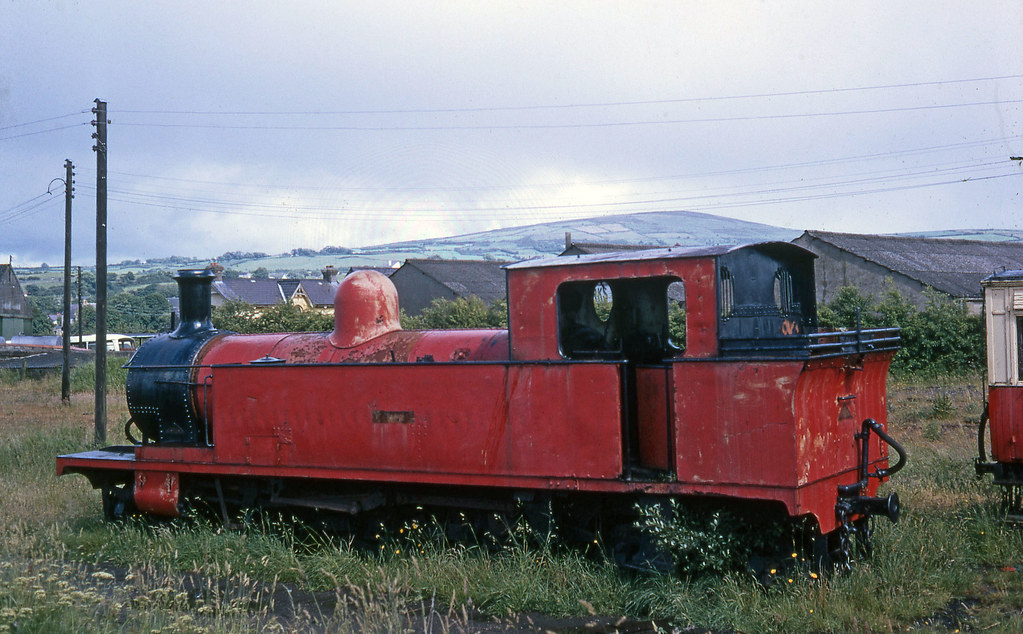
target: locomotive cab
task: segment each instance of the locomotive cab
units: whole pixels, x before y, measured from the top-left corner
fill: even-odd
[[[1002,487],[1003,501],[1009,513],[1017,519],[1023,519],[1023,422],[1023,358],[1020,353],[1023,346],[1023,270],[1011,270],[995,274],[983,280],[987,346],[988,403],[981,421],[978,438],[979,454],[976,467],[978,474],[992,473],[995,484]],[[985,450],[986,426],[990,427],[990,461]]]

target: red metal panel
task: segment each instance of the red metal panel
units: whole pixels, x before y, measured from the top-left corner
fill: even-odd
[[[134,500],[136,505],[141,512],[164,517],[175,517],[179,515],[178,507],[180,486],[178,473],[161,471],[136,471],[134,482]]]
[[[409,479],[422,472],[462,474],[599,478],[614,478],[621,472],[620,393],[618,366],[610,364],[507,365],[503,364],[423,364],[413,365],[347,366],[238,366],[213,368],[213,432],[217,462],[238,464],[406,471]],[[471,476],[457,481],[471,484]]]
[[[1023,387],[1001,386],[989,386],[989,421],[991,441],[990,451],[993,460],[1000,462],[1023,462]]]
[[[670,376],[670,369],[641,367],[636,369],[637,421],[639,432],[639,450],[641,466],[667,471],[674,465],[670,455],[671,446],[669,438],[669,399],[668,395]]]
[[[759,488],[741,495],[754,498],[784,500],[794,514],[814,514],[825,532],[834,529],[837,486],[858,481],[859,447],[855,437],[866,417],[886,424],[884,381],[891,353],[867,354],[861,362],[851,363],[848,357],[803,361],[678,362],[674,365],[676,446],[678,479],[695,490],[738,496],[743,484]],[[887,465],[887,447],[872,433],[869,451],[873,467]],[[880,482],[872,478],[864,494],[874,495]]]
[[[704,258],[672,259],[593,263],[532,269],[513,269],[508,271],[509,303],[509,324],[513,359],[522,360],[560,359],[556,297],[557,286],[567,281],[593,281],[653,277],[675,277],[682,280],[686,287],[687,345],[685,357],[709,357],[717,353],[717,309],[715,260],[709,256]]]
[[[802,362],[723,361],[714,363],[680,362],[674,365],[676,446],[677,450],[676,472],[680,481],[725,485],[736,484],[789,487],[796,486],[795,448],[792,398]]]
[[[800,376],[795,401],[798,454],[798,483],[802,485],[854,470],[859,464],[859,446],[854,436],[861,431],[863,419],[871,418],[886,426],[886,404],[885,381],[890,353],[866,355],[860,362],[852,362],[848,356],[809,361]],[[873,465],[887,466],[887,446],[875,435],[871,433],[869,452]],[[844,484],[854,483],[857,479],[853,473]]]

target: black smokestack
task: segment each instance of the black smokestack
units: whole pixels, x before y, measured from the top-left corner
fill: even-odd
[[[215,274],[208,269],[202,270],[187,270],[179,270],[178,275],[174,277],[179,287],[179,302],[180,322],[175,330],[171,333],[172,337],[178,338],[191,336],[197,333],[213,329],[212,321],[211,292],[211,287]]]

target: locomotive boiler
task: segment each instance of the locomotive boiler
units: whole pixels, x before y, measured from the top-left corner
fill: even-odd
[[[498,510],[527,502],[568,510],[567,523],[590,526],[614,524],[638,504],[678,499],[715,499],[757,505],[762,511],[808,519],[816,528],[820,549],[846,551],[850,533],[866,538],[870,515],[898,518],[898,496],[877,497],[877,487],[904,464],[905,452],[886,432],[885,374],[898,343],[897,331],[883,329],[817,333],[812,253],[790,243],[766,243],[735,247],[665,248],[614,254],[550,258],[507,265],[508,330],[405,331],[400,326],[396,289],[387,277],[367,270],[351,274],[337,288],[332,332],[241,335],[215,329],[211,322],[209,271],[180,271],[181,321],[176,330],[145,343],[128,362],[127,396],[133,445],[58,456],[57,473],[83,473],[101,491],[106,514],[112,518],[129,511],[175,517],[187,500],[205,499],[224,514],[239,506],[304,507],[354,517],[383,508],[415,507]],[[889,466],[888,448],[898,452],[898,462]]]
[[[981,419],[978,434],[978,456],[976,467],[978,475],[992,474],[994,483],[1002,491],[1002,502],[1009,521],[1023,522],[1023,358],[1020,353],[1023,348],[1023,270],[1008,270],[990,276],[983,280],[987,346],[987,372],[988,376],[987,405]],[[990,458],[985,448],[986,427],[990,430]]]

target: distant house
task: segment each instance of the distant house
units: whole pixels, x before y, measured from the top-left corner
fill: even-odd
[[[214,307],[223,305],[230,301],[240,301],[256,306],[272,306],[276,304],[288,302],[294,304],[303,310],[312,310],[332,314],[334,295],[338,283],[336,267],[328,266],[323,269],[321,278],[307,279],[266,279],[244,278],[223,278],[223,266],[214,263],[209,268],[215,275],[211,291],[211,303]]]
[[[506,298],[506,276],[503,267],[508,262],[499,262],[479,260],[455,260],[409,259],[399,268],[391,274],[390,278],[398,291],[399,305],[408,315],[416,315],[438,298],[450,300],[475,296],[489,304],[497,300]]]
[[[30,332],[31,328],[32,311],[29,302],[22,289],[11,264],[0,264],[0,337],[7,339]]]
[[[885,290],[885,280],[890,279],[896,288],[916,304],[922,306],[927,301],[923,291],[929,287],[962,301],[974,312],[979,312],[982,301],[981,279],[999,270],[1023,268],[1023,243],[893,236],[883,236],[806,231],[793,242],[814,252],[819,256],[815,264],[817,301],[830,302],[842,286],[854,286],[866,293],[877,296]]]

